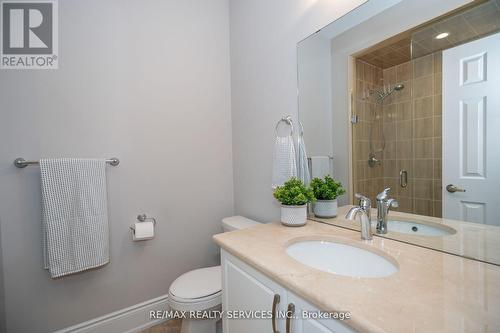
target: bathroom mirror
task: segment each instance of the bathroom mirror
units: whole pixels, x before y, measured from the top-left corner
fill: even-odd
[[[339,199],[339,205],[358,205],[357,192],[371,198],[372,207],[376,208],[377,194],[387,187],[391,189],[389,196],[397,200],[399,206],[391,208],[387,220],[388,233],[376,234],[377,212],[372,212],[373,234],[380,236],[500,265],[500,219],[496,210],[500,205],[500,56],[500,0],[464,1],[447,0],[430,5],[424,1],[369,1],[299,43],[297,51],[298,63],[299,116],[313,177],[322,177],[325,169],[313,164],[326,160],[316,158],[328,155],[330,174],[344,185],[348,193]],[[359,231],[359,222],[343,219],[346,209],[339,209],[338,218],[318,218],[312,215],[311,219]]]

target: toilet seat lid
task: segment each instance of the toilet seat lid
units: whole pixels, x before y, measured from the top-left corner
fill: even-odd
[[[194,299],[206,297],[217,293],[221,291],[221,266],[215,266],[213,267],[203,268],[190,271],[180,276],[174,281],[170,287],[170,293],[177,297],[185,299]]]

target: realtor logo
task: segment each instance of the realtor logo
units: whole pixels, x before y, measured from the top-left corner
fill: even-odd
[[[57,1],[53,0],[51,1],[2,1],[0,18],[1,36],[0,68],[5,69],[58,69]]]

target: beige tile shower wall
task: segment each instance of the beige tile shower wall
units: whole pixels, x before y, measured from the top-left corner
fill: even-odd
[[[357,60],[356,65],[356,90],[355,94],[356,100],[354,113],[358,116],[358,123],[353,125],[353,143],[354,173],[354,193],[362,193],[370,197],[374,203],[376,193],[383,185],[383,168],[382,164],[374,166],[373,168],[368,166],[368,160],[370,152],[380,150],[382,143],[382,105],[378,103],[374,96],[368,97],[368,90],[377,88],[382,82],[382,69],[367,63]],[[372,127],[373,133],[373,149],[370,148],[370,131]],[[377,159],[382,159],[381,152],[376,154]]]
[[[401,211],[433,216],[441,217],[441,144],[442,140],[441,119],[441,83],[442,79],[441,60],[441,53],[437,52],[387,69],[383,71],[384,84],[394,84],[403,82],[406,88],[400,92],[396,92],[384,100],[383,111],[384,116],[383,129],[387,141],[383,159],[384,185],[393,188],[393,194],[399,201]],[[400,186],[399,172],[405,169],[408,173],[408,185],[405,189]]]

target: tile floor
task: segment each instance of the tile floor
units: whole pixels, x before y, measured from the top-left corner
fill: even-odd
[[[180,333],[181,327],[181,320],[179,319],[173,319],[166,322],[152,327],[141,332],[142,333]]]

